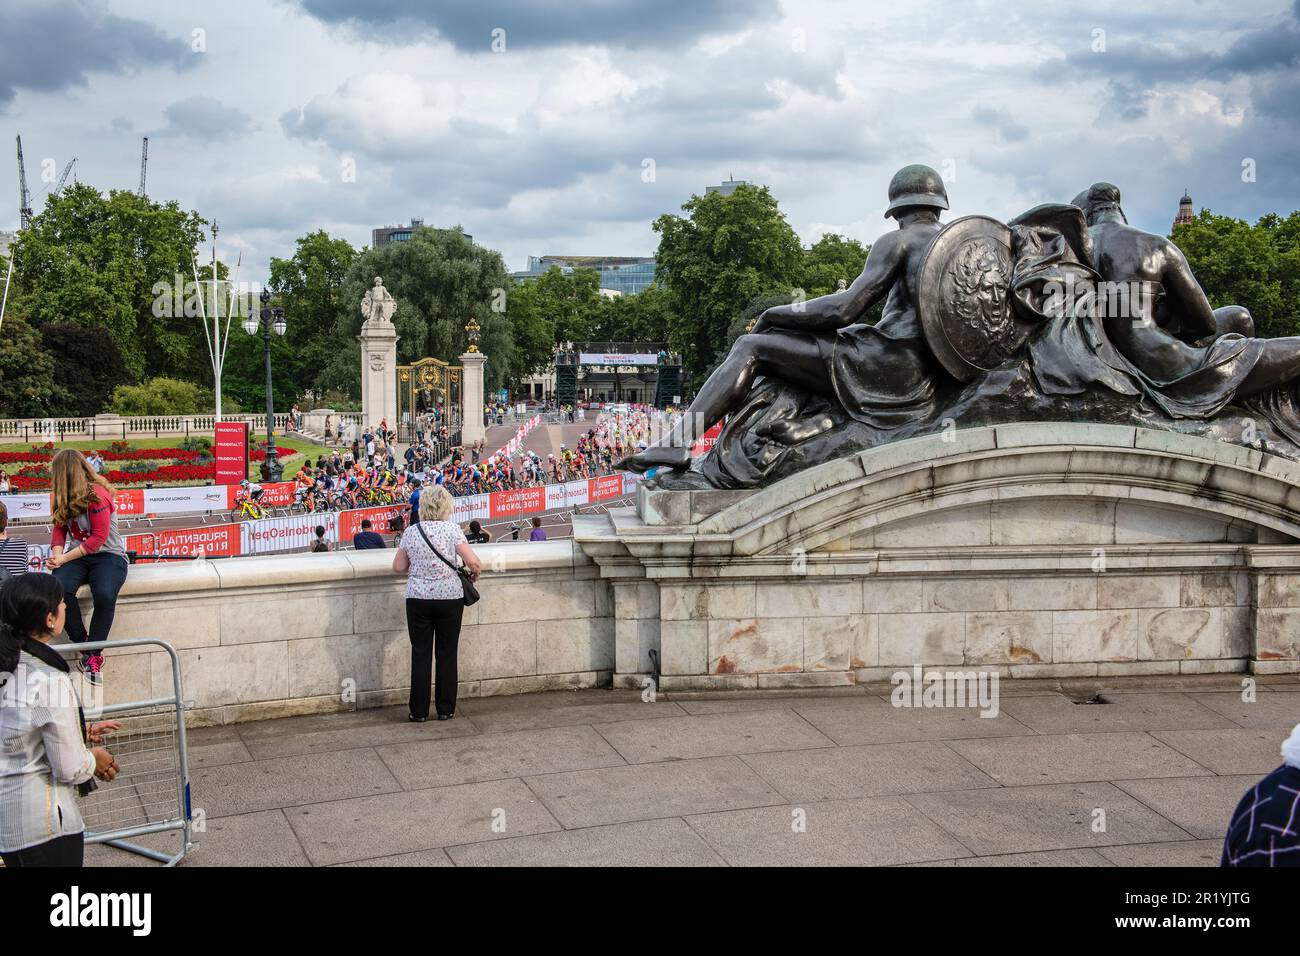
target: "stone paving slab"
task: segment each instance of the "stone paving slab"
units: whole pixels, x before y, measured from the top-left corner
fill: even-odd
[[[517,710],[502,708],[488,712],[466,708],[475,726],[483,733],[493,733],[571,725],[593,725],[599,723],[682,716],[688,712],[676,704],[661,700],[653,704],[643,703],[638,696],[635,702],[596,704],[577,703],[566,706],[556,706],[534,710]]]
[[[451,867],[455,866],[444,849],[430,849],[369,859],[336,864],[333,865],[341,868],[354,867],[404,867],[413,868],[436,867]]]
[[[641,720],[595,725],[595,729],[630,763],[688,759],[768,751],[831,747],[833,742],[792,711],[765,711]]]
[[[625,767],[550,774],[525,778],[525,782],[544,802],[548,809],[567,828],[655,819],[692,813],[760,806],[784,803],[783,798],[735,756],[643,764]]]
[[[1244,728],[1229,730],[1152,731],[1152,736],[1217,774],[1252,774],[1263,775],[1277,768],[1282,762],[1280,751],[1281,745],[1288,735],[1288,730],[1280,728],[1253,729]]]
[[[386,722],[290,734],[280,738],[256,737],[245,740],[245,745],[254,758],[260,759],[374,747],[406,741],[416,742],[472,736],[478,732],[473,722],[458,718],[448,721],[431,720],[424,723],[414,723],[407,720],[403,707],[401,718]]]
[[[411,790],[554,772],[626,765],[624,759],[589,725],[484,735],[471,738],[398,744],[378,748],[378,753],[404,790]]]
[[[242,741],[237,739],[229,742],[206,744],[198,746],[189,746],[188,755],[190,771],[203,767],[221,766],[251,761],[253,758]]]
[[[399,790],[400,786],[374,750],[357,749],[330,753],[296,756],[199,769],[192,774],[191,787],[193,806],[204,810],[209,819],[280,807],[286,807]]]
[[[349,799],[291,808],[284,812],[313,865],[325,865],[370,859],[383,856],[560,829],[559,824],[521,781],[507,780]]]
[[[1109,783],[1080,783],[908,795],[905,799],[943,827],[979,856],[1035,851],[1190,839],[1189,834]],[[1105,831],[1094,832],[1094,809],[1105,810]]]
[[[977,709],[933,708],[897,708],[881,698],[868,697],[857,701],[805,702],[794,705],[795,711],[837,744],[843,745],[888,743],[921,740],[939,740],[1033,734],[1032,730],[1005,713],[992,718],[981,717]]]
[[[1137,778],[1209,775],[1210,771],[1148,734],[1136,732],[1052,735],[994,739],[949,741],[948,746],[1004,786],[1015,786]]]
[[[1174,778],[1147,780],[1115,780],[1114,784],[1169,820],[1195,836],[1206,839],[1223,838],[1227,824],[1240,800],[1260,779],[1256,774],[1232,776]]]
[[[915,742],[747,755],[742,760],[791,802],[857,798],[917,792],[956,790],[998,786],[997,782],[941,742]]]
[[[311,864],[281,809],[273,809],[225,817],[206,819],[204,831],[195,833],[192,838],[199,845],[178,865],[187,866],[256,866],[279,867],[306,866]],[[86,866],[160,866],[157,862],[140,855],[100,844],[86,846],[85,860]],[[177,852],[180,845],[179,833],[146,834],[131,841],[150,849],[171,853]]]
[[[1003,700],[1000,707],[1003,711],[1037,732],[1046,734],[1193,729],[1219,729],[1237,726],[1227,717],[1206,706],[1192,695],[1174,694],[1105,694],[1106,704],[1079,704],[1059,695],[1024,697]]]
[[[951,861],[951,865],[959,867],[1107,867],[1115,865],[1097,850],[1088,848],[1075,848],[1077,849],[1054,850],[1025,853],[970,857]]]
[[[667,819],[591,827],[449,848],[447,852],[457,866],[671,866],[678,867],[721,866],[725,863],[683,819]]]
[[[1223,839],[1205,840],[1118,846],[1101,848],[1097,851],[1117,866],[1130,867],[1218,867],[1222,857]]]
[[[1194,695],[1197,701],[1223,715],[1241,727],[1254,728],[1291,728],[1300,723],[1300,694],[1282,692],[1258,693],[1254,702],[1244,702],[1238,693],[1206,693]]]
[[[729,864],[745,866],[801,866],[805,865],[876,866],[971,855],[961,842],[900,798],[887,797],[810,803],[805,807],[778,806],[689,816],[687,821]]]

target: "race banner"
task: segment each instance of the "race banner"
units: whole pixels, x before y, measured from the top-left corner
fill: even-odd
[[[28,570],[34,572],[49,572],[48,561],[52,553],[52,546],[45,544],[31,544],[29,548]]]
[[[622,472],[623,492],[624,495],[630,495],[636,493],[636,489],[640,479],[637,474],[630,472]]]
[[[656,353],[589,353],[581,352],[579,356],[579,362],[584,365],[627,366],[657,365],[659,358]]]
[[[279,507],[293,505],[296,482],[262,483],[263,494],[259,502],[264,506]],[[234,508],[237,504],[237,496],[241,491],[239,484],[226,486],[227,502],[226,508]]]
[[[225,524],[205,528],[165,530],[140,534],[134,534],[126,536],[126,546],[128,550],[137,552],[137,563],[149,563],[148,555],[173,556],[191,556],[199,554],[212,557],[230,557],[241,554],[242,536],[239,525]]]
[[[566,491],[564,483],[552,483],[545,486],[546,498],[546,510],[560,509],[566,507]]]
[[[247,424],[243,422],[216,422],[215,427],[215,437],[214,450],[216,473],[217,484],[236,485],[248,475],[248,443]]]
[[[4,503],[10,520],[20,519],[31,520],[49,519],[51,515],[51,501],[48,493],[0,496],[0,502]]]
[[[544,486],[506,491],[494,492],[490,494],[490,517],[494,519],[512,517],[546,511],[546,496]]]
[[[144,508],[146,513],[157,515],[196,513],[227,510],[230,506],[229,493],[228,488],[221,486],[201,486],[146,489],[144,493]]]
[[[488,520],[491,515],[491,495],[482,495],[464,496],[454,498],[454,505],[453,520],[458,523],[463,523],[473,520]]]
[[[588,497],[590,502],[596,502],[621,497],[623,492],[623,480],[621,475],[616,474],[588,479],[589,485]]]
[[[143,515],[147,513],[145,507],[145,497],[143,489],[126,489],[116,491],[115,505],[117,515],[123,517]]]
[[[361,532],[361,522],[367,519],[371,521],[373,531],[381,533],[387,532],[391,520],[396,517],[404,518],[407,509],[403,504],[352,510],[338,513],[339,527],[339,540],[345,544],[350,544],[357,533]]]
[[[315,540],[314,528],[320,524],[326,528],[325,540],[335,544],[338,540],[339,515],[335,513],[321,513],[243,522],[239,524],[241,535],[241,554],[261,554],[306,548]]]
[[[723,422],[719,421],[707,430],[693,445],[690,452],[692,457],[697,457],[705,454],[711,450],[716,443],[720,435],[723,428]]]

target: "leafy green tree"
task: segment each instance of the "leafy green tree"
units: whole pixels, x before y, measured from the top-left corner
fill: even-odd
[[[0,328],[0,417],[26,418],[51,416],[51,401],[55,398],[53,359],[43,350],[39,331],[14,310],[11,302]]]
[[[803,272],[803,288],[808,299],[837,291],[839,280],[851,284],[862,271],[870,248],[854,239],[829,233],[824,235],[804,253]]]
[[[1215,214],[1204,208],[1192,221],[1174,227],[1171,237],[1183,252],[1212,305],[1240,304],[1250,309],[1255,321],[1257,335],[1268,337],[1300,334],[1300,302],[1295,298],[1300,248],[1297,238],[1300,228],[1299,214],[1293,213],[1286,219],[1267,215],[1254,225],[1242,220]],[[1286,298],[1285,284],[1289,284],[1291,296]]]
[[[673,318],[671,295],[663,285],[655,283],[635,295],[625,295],[604,299],[591,330],[591,338],[596,341],[635,342],[667,342]]]
[[[347,303],[342,298],[343,284],[358,252],[345,240],[331,237],[322,229],[297,239],[295,253],[288,259],[271,258],[268,286],[276,294],[276,304],[286,311],[287,332],[283,339],[287,351],[283,361],[275,362],[276,391],[280,392],[280,378],[284,378],[284,391],[295,398],[310,390],[324,390],[323,373],[344,338],[345,311],[350,307],[359,308],[359,303]],[[417,347],[423,347],[424,339],[400,307],[395,319],[403,339],[418,337]]]
[[[172,296],[159,303],[155,285],[192,277],[192,255],[201,238],[204,219],[172,202],[161,204],[127,191],[113,190],[106,196],[86,183],[75,183],[50,200],[15,243],[15,277],[11,299],[37,327],[54,322],[70,322],[104,331],[117,347],[133,380],[162,373],[191,378],[198,376],[207,362],[202,329],[197,319],[171,316]]]
[[[130,379],[123,358],[114,341],[100,331],[71,322],[48,323],[40,328],[41,348],[52,362],[55,373],[55,395],[52,401],[51,415],[75,417],[92,416],[103,411],[114,387]]]
[[[802,280],[802,251],[797,235],[785,219],[768,188],[743,185],[727,196],[719,192],[692,198],[682,206],[685,216],[666,214],[655,220],[652,228],[661,235],[656,259],[658,275],[671,294],[673,321],[668,330],[670,347],[681,352],[694,375],[714,364],[725,345],[728,329],[747,304],[760,294],[776,294],[796,289]]]

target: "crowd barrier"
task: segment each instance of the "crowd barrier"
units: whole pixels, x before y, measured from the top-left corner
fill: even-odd
[[[399,504],[334,512],[313,513],[194,528],[157,530],[123,535],[127,549],[143,556],[137,563],[149,563],[150,557],[229,557],[299,550],[312,544],[316,526],[325,527],[325,540],[332,544],[349,543],[361,529],[361,522],[368,518],[376,530],[385,530],[393,518],[405,514],[405,505]],[[548,485],[455,498],[454,521],[459,522],[511,519],[558,509],[597,504],[633,494],[639,477],[630,473],[617,474]],[[29,565],[32,570],[44,570],[50,553],[49,545],[31,545]],[[286,496],[272,497],[271,490],[281,486],[268,484],[262,502],[274,506],[292,504],[292,490]],[[213,491],[209,489],[170,489],[177,491]],[[291,490],[293,483],[280,483]]]

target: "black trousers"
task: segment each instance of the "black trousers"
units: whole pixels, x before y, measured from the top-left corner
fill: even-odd
[[[128,561],[120,555],[96,552],[61,566],[52,573],[64,587],[67,606],[65,630],[69,638],[76,643],[108,640],[115,613],[116,600],[128,574]],[[83,620],[77,594],[80,585],[88,583],[92,595],[93,611],[88,635]]]
[[[431,681],[436,656],[435,704],[437,715],[449,715],[455,712],[458,678],[457,662],[458,646],[464,607],[463,599],[420,599],[408,598],[406,602],[408,633],[412,648],[409,713],[416,718],[429,717]]]
[[[82,867],[84,860],[84,834],[79,833],[62,836],[19,851],[1,853],[6,868],[29,867]]]

